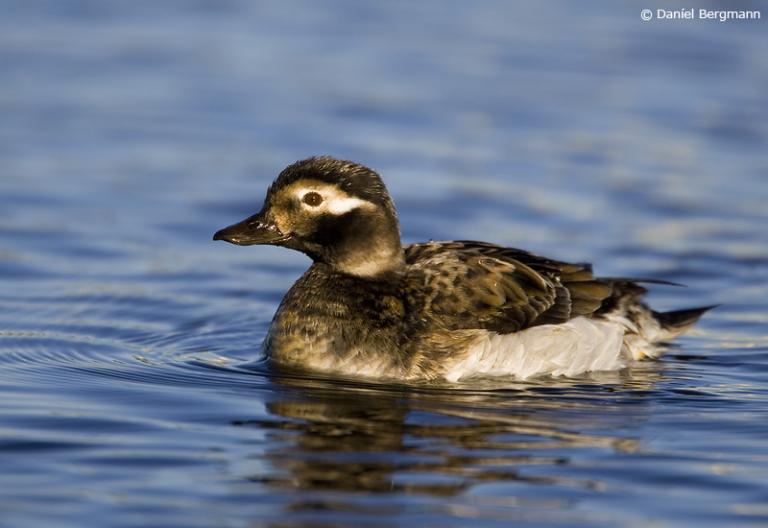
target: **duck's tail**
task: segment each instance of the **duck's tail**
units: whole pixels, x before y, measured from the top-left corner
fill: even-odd
[[[709,305],[709,306],[687,309],[664,312],[660,312],[652,311],[652,315],[658,322],[661,328],[660,337],[659,341],[668,341],[684,333],[699,320],[703,314],[720,305]]]
[[[656,357],[665,350],[664,344],[687,331],[707,311],[716,306],[710,306],[665,312],[657,312],[650,309],[644,303],[638,303],[629,307],[622,316],[618,316],[618,321],[623,323],[626,329],[624,336],[624,349],[629,358],[636,360]]]
[[[601,310],[604,317],[615,320],[625,326],[624,349],[629,358],[636,360],[657,357],[664,349],[663,344],[686,332],[705,313],[716,305],[664,312],[658,312],[651,309],[641,300],[646,291],[638,282],[648,282],[675,285],[668,282],[644,279],[606,279],[613,288],[613,294]]]

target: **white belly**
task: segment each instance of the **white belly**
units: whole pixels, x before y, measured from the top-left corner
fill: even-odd
[[[478,336],[478,341],[470,349],[467,356],[450,367],[444,376],[448,382],[479,375],[502,376],[509,375],[524,379],[539,375],[574,376],[585,372],[615,370],[623,368],[633,359],[643,355],[651,355],[647,341],[633,336],[625,342],[625,332],[631,323],[622,318],[613,318],[609,320],[599,320],[577,317],[563,324],[537,326],[512,334],[500,334],[493,332],[484,332]]]

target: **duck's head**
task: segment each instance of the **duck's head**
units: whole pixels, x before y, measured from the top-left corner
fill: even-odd
[[[329,157],[314,157],[294,163],[283,170],[269,188],[261,211],[240,222],[216,232],[213,238],[240,245],[269,244],[296,249],[342,273],[363,277],[374,277],[398,271],[404,264],[397,217],[393,203],[383,183],[377,173],[362,165]]]

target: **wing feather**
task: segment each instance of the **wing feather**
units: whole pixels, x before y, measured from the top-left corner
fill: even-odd
[[[505,333],[514,332],[534,325],[560,323],[580,315],[591,315],[598,311],[614,293],[614,283],[593,277],[591,265],[566,263],[538,256],[526,251],[473,241],[451,241],[408,245],[405,249],[406,262],[410,265],[408,279],[415,286],[409,289],[410,302],[421,305],[432,320],[450,329],[480,328]]]

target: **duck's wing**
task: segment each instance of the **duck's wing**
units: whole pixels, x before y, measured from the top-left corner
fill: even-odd
[[[405,249],[405,256],[409,271],[407,277],[408,298],[430,320],[450,329],[480,328],[503,333],[513,332],[537,325],[565,322],[575,316],[595,314],[613,294],[613,284],[594,277],[589,264],[571,264],[537,256],[526,251],[473,241],[450,241],[408,245]]]

